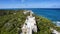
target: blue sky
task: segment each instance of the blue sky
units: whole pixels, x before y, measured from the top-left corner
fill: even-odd
[[[60,0],[0,0],[0,9],[7,8],[60,8]]]

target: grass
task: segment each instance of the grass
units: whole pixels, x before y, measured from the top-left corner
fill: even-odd
[[[16,10],[18,11],[14,10],[0,10],[0,33],[3,34],[19,34],[17,33],[21,32],[21,28],[25,21],[26,17],[28,14],[24,15],[23,12],[25,10]],[[33,15],[36,17],[36,20],[38,28],[38,32],[33,34],[51,34],[51,32],[50,28],[53,28],[57,30],[58,31],[60,31],[60,27],[55,27],[56,25],[52,23],[52,21],[42,16]],[[3,11],[3,12],[2,13],[2,11]],[[14,14],[15,13],[17,14]],[[19,28],[19,29],[18,30],[18,28]]]

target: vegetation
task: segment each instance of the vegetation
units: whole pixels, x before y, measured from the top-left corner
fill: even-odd
[[[23,12],[25,10],[0,10],[0,34],[17,34],[21,32],[21,28],[23,24],[25,21],[27,15],[28,15],[30,14],[24,15]],[[40,16],[34,15],[36,18],[36,20],[38,28],[38,32],[33,34],[51,34],[50,27],[56,29],[58,31],[60,31],[60,27],[55,27],[56,25],[52,23],[53,22],[48,19],[44,17]],[[18,30],[18,28],[19,28],[19,29]]]

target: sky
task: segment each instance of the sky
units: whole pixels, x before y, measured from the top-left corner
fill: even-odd
[[[60,0],[0,0],[0,9],[9,8],[60,8]]]

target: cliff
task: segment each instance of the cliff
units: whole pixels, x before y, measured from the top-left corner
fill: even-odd
[[[21,32],[21,28],[26,19],[26,16],[30,14],[29,13],[25,15],[23,14],[24,10],[0,10],[0,33],[3,34],[17,34]],[[60,27],[55,27],[56,25],[52,23],[52,21],[42,16],[38,16],[34,14],[34,15],[36,18],[36,19],[37,24],[38,32],[33,34],[51,34],[52,30],[51,32],[50,28],[53,28],[57,30],[58,31],[60,31]]]

